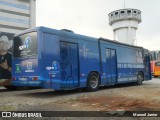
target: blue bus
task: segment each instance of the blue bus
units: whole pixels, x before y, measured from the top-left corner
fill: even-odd
[[[134,46],[115,41],[102,38],[95,38],[77,34],[71,31],[65,29],[61,30],[57,30],[49,28],[43,27],[38,27],[31,29],[27,30],[19,34],[14,37],[13,51],[12,70],[12,85],[17,86],[21,86],[49,88],[53,88],[55,90],[65,90],[79,88],[87,88],[88,91],[94,91],[98,90],[99,86],[105,86],[118,84],[123,83],[128,83],[133,82],[141,85],[144,80],[151,80],[151,74],[149,53],[148,50],[141,47]]]

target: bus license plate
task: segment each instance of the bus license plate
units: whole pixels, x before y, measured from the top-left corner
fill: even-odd
[[[28,78],[23,77],[18,79],[21,81],[27,81]]]

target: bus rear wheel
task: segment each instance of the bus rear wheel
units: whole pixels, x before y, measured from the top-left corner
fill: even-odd
[[[89,74],[87,81],[87,91],[94,92],[92,91],[97,91],[99,88],[99,81],[100,83],[99,79],[99,75],[95,72],[93,72]]]
[[[144,77],[142,72],[139,72],[137,76],[137,85],[142,85],[142,81],[144,80]]]
[[[4,86],[6,89],[11,90],[25,90],[29,87],[24,87],[16,86],[12,86],[8,85],[10,86]]]
[[[17,90],[17,87],[15,86],[4,86],[6,89],[11,90]]]

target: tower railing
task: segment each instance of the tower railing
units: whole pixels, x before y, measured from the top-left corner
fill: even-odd
[[[136,9],[120,9],[122,10],[117,10],[110,13],[109,16],[109,23],[111,26],[113,22],[114,23],[116,21],[118,21],[126,19],[132,19],[138,21],[140,24],[141,20],[141,11]]]

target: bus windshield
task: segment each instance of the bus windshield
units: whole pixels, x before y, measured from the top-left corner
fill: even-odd
[[[18,36],[14,37],[13,53],[13,57],[16,58],[20,58],[24,57],[35,56],[37,53],[37,32],[33,32],[25,34]]]
[[[156,66],[160,66],[160,62],[156,62],[155,65]]]

